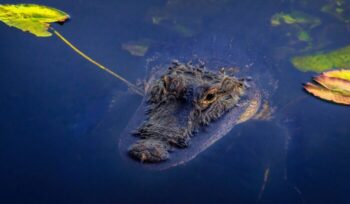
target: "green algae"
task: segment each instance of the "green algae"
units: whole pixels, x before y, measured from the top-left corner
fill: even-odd
[[[302,31],[298,33],[298,38],[300,41],[309,42],[312,40],[311,37],[308,32],[304,31]]]
[[[316,27],[321,24],[321,23],[320,19],[316,17],[303,12],[298,11],[294,11],[290,13],[285,13],[283,12],[277,13],[271,17],[271,25],[274,26],[278,26],[284,24],[291,24],[308,25],[308,27],[312,28]]]
[[[220,15],[222,11],[226,10],[226,6],[231,2],[228,0],[199,0],[167,0],[165,4],[151,7],[147,13],[146,20],[153,24],[164,28],[172,31],[180,36],[185,37],[192,37],[202,32],[203,28],[206,24],[206,19],[213,16]]]
[[[350,45],[348,46],[325,53],[322,53],[305,56],[299,56],[292,58],[291,62],[292,62],[295,67],[301,71],[306,71],[323,72],[323,71],[335,68],[350,68]]]
[[[300,51],[305,51],[310,50],[313,46],[313,41],[312,33],[313,29],[321,24],[321,20],[317,17],[306,13],[301,11],[293,11],[291,12],[282,12],[274,14],[271,18],[270,22],[273,27],[280,27],[280,30],[285,32],[285,36],[287,37],[286,42],[291,46],[299,47],[303,47]]]
[[[335,0],[331,1],[322,7],[321,10],[323,12],[329,14],[333,16],[339,20],[345,23],[350,23],[350,15],[349,13],[350,9],[350,5],[349,3],[344,1],[345,0]]]

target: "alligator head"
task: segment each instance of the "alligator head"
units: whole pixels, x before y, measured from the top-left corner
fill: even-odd
[[[240,99],[244,96],[248,86],[245,79],[239,79],[233,76],[229,76],[222,72],[215,73],[210,71],[207,71],[199,65],[193,65],[177,63],[173,63],[166,72],[157,80],[152,83],[147,93],[147,118],[139,128],[134,133],[139,139],[129,147],[128,152],[130,156],[139,161],[154,163],[166,160],[170,157],[169,153],[175,149],[181,149],[176,151],[178,151],[189,146],[193,136],[202,126],[206,126],[219,118],[232,109],[239,108]]]

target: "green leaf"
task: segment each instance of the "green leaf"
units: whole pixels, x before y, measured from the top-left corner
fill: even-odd
[[[68,14],[59,10],[45,6],[33,4],[16,4],[14,5],[10,4],[0,5],[0,21],[1,21],[10,26],[15,27],[23,31],[27,31],[39,37],[48,37],[52,35],[48,30],[50,23],[58,22],[59,23],[63,23],[71,17]]]
[[[308,71],[321,72],[329,69],[336,68],[346,68],[350,67],[350,46],[346,46],[346,47],[335,50],[327,53],[321,54],[316,54],[305,56],[300,56],[292,58],[291,62],[292,62],[295,67],[302,71]]]

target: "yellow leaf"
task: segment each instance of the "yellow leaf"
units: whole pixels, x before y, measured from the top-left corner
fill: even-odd
[[[45,6],[33,4],[17,4],[13,5],[9,4],[1,5],[0,3],[0,20],[6,24],[17,28],[23,31],[27,31],[39,37],[48,37],[52,35],[48,30],[50,23],[58,22],[59,23],[63,23],[71,17],[67,14],[59,10]]]
[[[17,28],[23,31],[27,31],[39,37],[48,37],[52,35],[48,30],[52,31],[52,32],[68,46],[81,56],[99,68],[103,70],[112,75],[126,84],[130,87],[132,91],[142,96],[144,95],[144,91],[127,80],[118,74],[94,60],[76,47],[54,28],[50,27],[50,23],[56,22],[62,24],[67,21],[70,17],[68,14],[59,10],[45,6],[33,4],[8,4],[4,5],[0,4],[0,20],[6,24]]]
[[[323,73],[322,75],[324,75],[328,77],[333,77],[346,80],[350,81],[350,70],[346,69],[342,69],[338,70],[334,70],[328,71]]]
[[[313,95],[325,100],[332,101],[336,103],[347,105],[350,105],[350,96],[346,96],[341,94],[341,93],[334,91],[328,89],[320,86],[315,85],[311,83],[307,83],[304,87],[309,93],[313,94]]]

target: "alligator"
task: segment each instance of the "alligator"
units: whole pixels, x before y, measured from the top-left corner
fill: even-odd
[[[144,104],[139,111],[145,111],[144,121],[133,132],[133,137],[129,134],[127,139],[121,140],[122,145],[127,145],[127,153],[131,158],[144,163],[156,163],[169,162],[174,165],[188,161],[207,148],[216,141],[225,135],[237,124],[244,122],[256,115],[261,104],[262,98],[262,94],[250,77],[238,78],[234,74],[230,74],[223,68],[216,72],[211,71],[206,68],[204,64],[181,63],[175,60],[166,70],[163,74],[150,82],[146,89],[146,93]],[[204,128],[214,126],[212,131],[205,130]],[[172,155],[180,155],[173,158]]]

